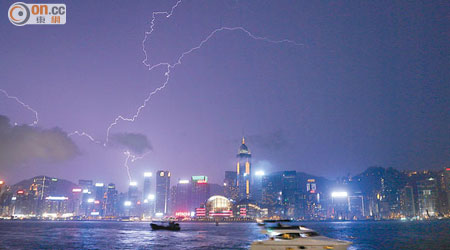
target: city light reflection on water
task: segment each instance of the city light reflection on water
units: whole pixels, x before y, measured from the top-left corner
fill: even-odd
[[[149,223],[139,222],[100,222],[90,221],[82,222],[70,221],[66,222],[10,221],[0,221],[0,249],[248,249],[252,241],[259,239],[265,239],[256,223],[220,223],[218,227],[213,223],[181,223],[181,232],[161,231],[150,231]],[[393,221],[375,222],[302,222],[301,224],[314,229],[325,236],[354,242],[350,249],[443,249],[450,245],[450,221],[446,221],[430,221],[408,222]]]

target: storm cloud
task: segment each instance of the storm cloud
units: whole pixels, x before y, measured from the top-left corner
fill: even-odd
[[[285,136],[285,132],[280,129],[266,134],[257,134],[246,136],[249,142],[254,145],[258,147],[272,151],[276,151],[283,150],[289,146],[290,144],[286,135]]]
[[[125,148],[136,154],[142,154],[146,152],[147,151],[152,150],[152,147],[146,135],[139,133],[116,133],[111,136],[111,141],[113,146]]]
[[[27,125],[12,126],[8,117],[0,115],[0,167],[2,168],[17,166],[31,161],[56,162],[61,162],[75,157],[79,152],[77,145],[68,137],[67,133],[56,127],[51,129],[44,129]]]

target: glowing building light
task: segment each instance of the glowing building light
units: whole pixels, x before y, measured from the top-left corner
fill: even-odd
[[[153,194],[149,194],[147,198],[149,198],[147,199],[152,201],[155,200],[155,195]]]
[[[257,176],[264,176],[265,174],[265,172],[263,171],[256,171],[255,174]]]
[[[189,180],[181,180],[180,179],[179,184],[188,184],[189,182]]]
[[[78,188],[75,188],[73,189],[72,190],[73,193],[78,193],[82,192],[82,189]]]
[[[137,182],[133,181],[132,181],[128,184],[131,186],[137,186]]]
[[[163,215],[163,213],[159,212],[154,214],[156,215],[154,216],[158,217],[162,217]]]
[[[332,192],[331,196],[334,198],[344,198],[348,196],[348,193],[346,192],[341,191],[337,192]]]
[[[183,211],[179,211],[175,213],[175,216],[178,217],[189,217],[191,213],[189,212]]]
[[[94,216],[98,216],[99,214],[100,213],[95,211],[90,213],[92,214],[90,215]]]
[[[131,204],[131,201],[125,201],[124,204],[124,206],[128,207],[131,206],[132,202]]]
[[[18,189],[17,194],[24,194],[24,190],[19,190]]]
[[[224,186],[227,186],[227,183],[223,183]]]
[[[100,201],[99,200],[95,200],[94,203],[95,204],[100,204]]]
[[[12,197],[11,200],[13,201],[17,200],[17,197]]]
[[[57,216],[57,214],[55,213],[45,213],[44,212],[43,217],[51,217],[56,218]]]
[[[4,183],[4,181],[0,180],[0,185],[3,185]]]
[[[104,183],[96,183],[95,186],[98,187],[103,187],[104,185]]]
[[[145,172],[144,175],[144,177],[152,177],[152,172]]]
[[[207,182],[208,181],[208,177],[206,176],[193,176],[190,178],[194,181],[203,181]]]
[[[87,189],[83,189],[83,191],[81,192],[85,193],[89,193],[89,190]]]
[[[60,196],[49,196],[45,198],[48,200],[55,201],[59,201],[68,200],[68,197]]]
[[[92,198],[90,198],[86,201],[89,203],[94,203],[95,200]]]
[[[160,176],[163,177],[164,176],[164,172],[162,172],[164,171],[160,172]]]
[[[143,203],[144,202],[146,205],[148,203],[148,199],[144,199]]]

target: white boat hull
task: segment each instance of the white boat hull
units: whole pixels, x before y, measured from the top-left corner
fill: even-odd
[[[273,243],[269,242],[270,240],[266,241],[259,241],[253,242],[250,249],[253,250],[296,250],[300,249],[315,250],[322,250],[326,249],[337,250],[347,250],[350,244],[343,245],[316,245],[290,244],[286,242],[282,242],[272,241]]]

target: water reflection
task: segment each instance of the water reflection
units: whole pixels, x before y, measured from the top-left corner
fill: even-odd
[[[218,227],[213,223],[181,223],[181,231],[177,232],[167,231],[150,231],[149,223],[129,222],[49,222],[15,221],[0,221],[0,248],[13,249],[163,249],[247,249],[254,240],[266,237],[260,233],[260,228],[254,223],[221,223]],[[348,249],[444,249],[450,245],[450,221],[418,222],[407,222],[389,221],[387,222],[305,222],[301,224],[311,228],[328,237],[351,241],[355,243]]]

